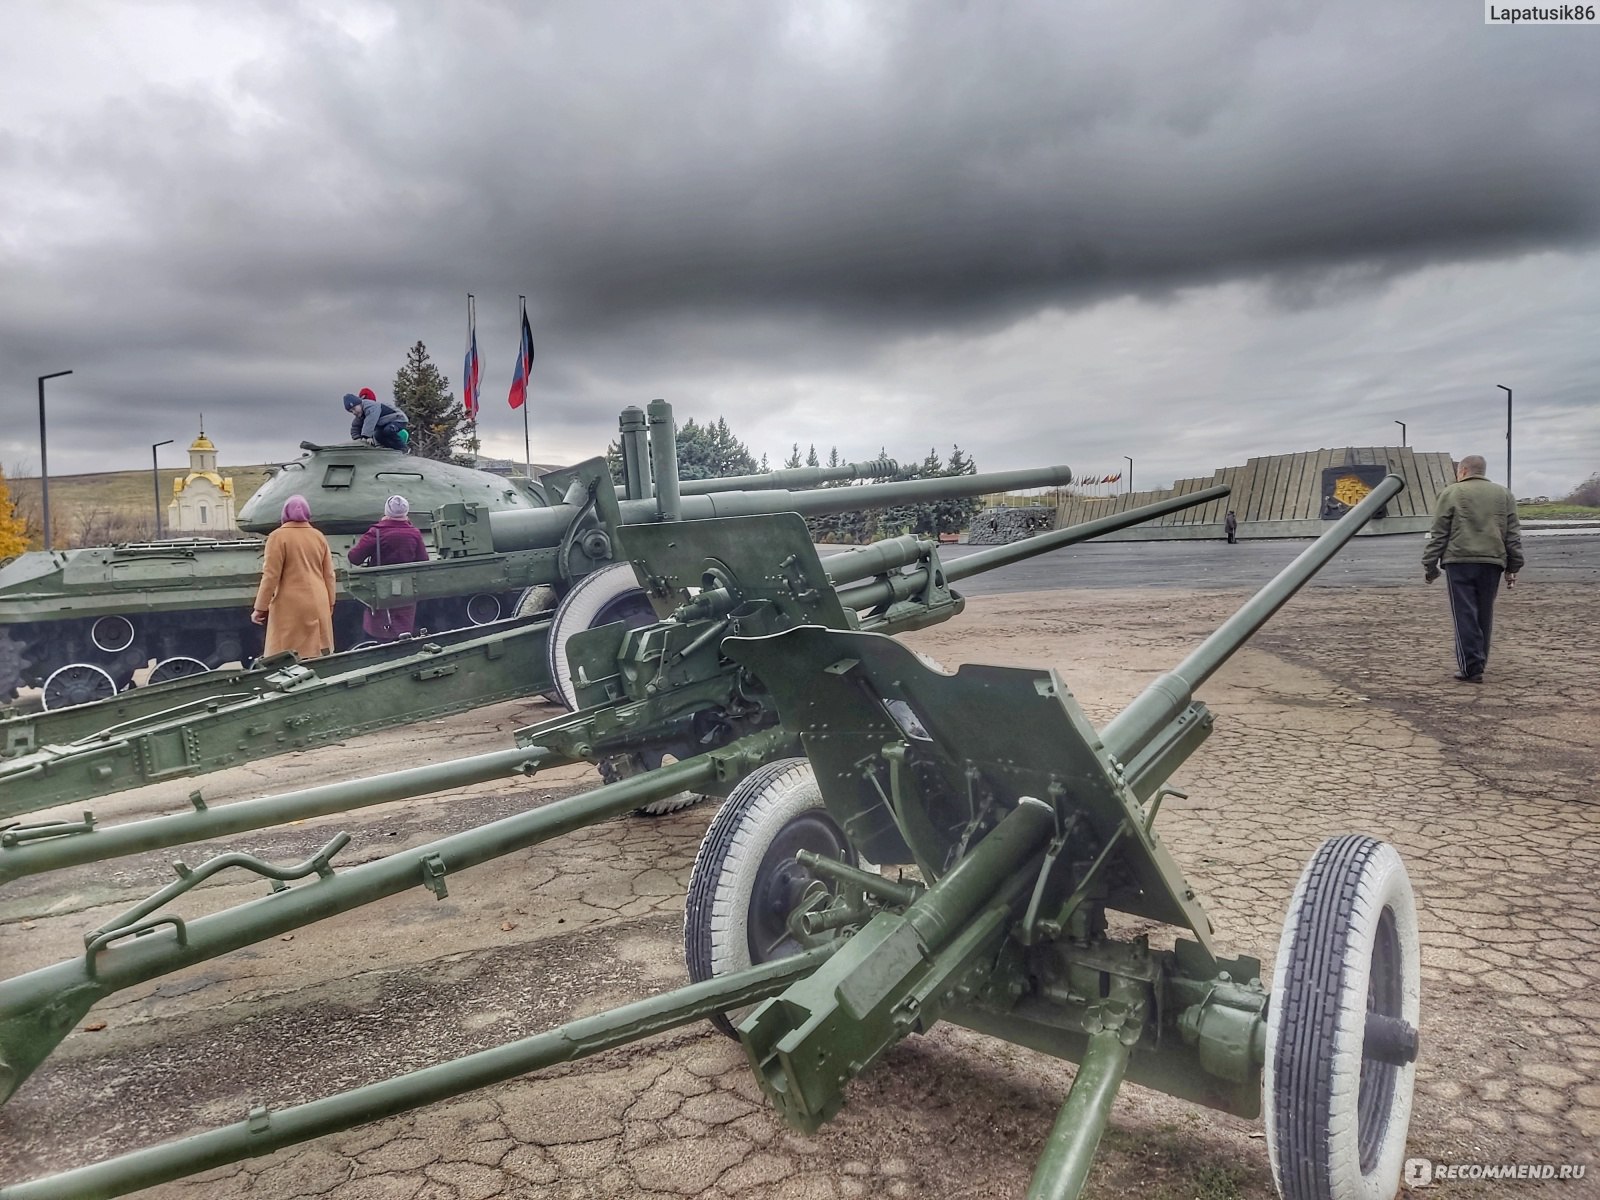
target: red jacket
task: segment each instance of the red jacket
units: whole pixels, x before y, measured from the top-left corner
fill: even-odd
[[[427,545],[420,531],[405,517],[385,517],[366,531],[347,554],[348,561],[355,566],[386,566],[395,564],[426,561],[429,557]]]

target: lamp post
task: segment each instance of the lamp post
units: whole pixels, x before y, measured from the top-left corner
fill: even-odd
[[[1512,389],[1503,385],[1495,385],[1506,393],[1507,402],[1506,431],[1507,453],[1507,470],[1505,486],[1510,490],[1512,486],[1512,409],[1513,394]]]
[[[159,447],[172,443],[175,439],[168,439],[151,444],[152,458],[152,473],[155,507],[155,539],[159,541],[162,537],[161,508],[161,493],[157,461],[157,451]]]
[[[1128,486],[1127,490],[1130,494],[1133,490],[1133,459],[1128,456],[1123,456],[1128,465]]]
[[[46,380],[72,374],[71,369],[38,376],[38,389],[40,440],[41,502],[43,529],[42,537],[44,548],[48,550],[53,548],[53,543],[48,494],[48,475],[44,385]]]
[[[1397,419],[1393,422],[1400,426],[1402,431],[1402,448],[1406,447],[1407,443],[1406,423]]]

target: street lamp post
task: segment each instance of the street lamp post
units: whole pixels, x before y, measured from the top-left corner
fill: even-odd
[[[1128,486],[1127,491],[1131,493],[1133,490],[1133,459],[1128,456],[1124,456],[1125,460],[1128,464]]]
[[[1407,443],[1406,423],[1397,419],[1393,422],[1400,426],[1402,431],[1402,448],[1406,447]]]
[[[1506,430],[1507,454],[1507,471],[1505,485],[1509,491],[1512,486],[1512,409],[1513,394],[1512,389],[1503,385],[1495,385],[1506,393],[1507,403]]]
[[[157,461],[157,451],[159,447],[172,443],[175,439],[168,439],[151,444],[152,458],[152,475],[155,505],[155,539],[159,541],[162,537],[161,508],[161,493]]]
[[[41,502],[43,529],[43,545],[46,550],[53,549],[53,543],[48,494],[48,475],[44,385],[46,380],[72,374],[71,369],[38,376],[38,389],[40,440]]]

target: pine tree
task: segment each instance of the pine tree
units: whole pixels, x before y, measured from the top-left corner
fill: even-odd
[[[815,446],[813,443],[809,448],[805,464],[807,467],[818,467],[820,463]]]
[[[432,362],[424,344],[419,340],[407,353],[405,365],[397,372],[393,386],[394,402],[408,417],[412,453],[426,458],[469,465],[475,461],[479,440],[461,404],[450,391],[448,380]]]
[[[17,513],[15,504],[11,498],[3,470],[0,470],[0,563],[22,553],[28,549],[27,521]]]
[[[982,508],[982,499],[977,497],[942,499],[936,506],[939,532],[958,532],[969,527],[973,519]],[[946,477],[974,475],[978,472],[975,461],[966,456],[959,446],[954,445],[943,473]]]
[[[792,452],[785,461],[783,465],[785,469],[795,469],[802,466],[802,460],[797,443],[793,443]]]
[[[702,425],[692,417],[676,427],[676,445],[680,480],[698,480],[756,473],[759,466],[745,444],[734,436],[724,418],[719,417],[716,422]],[[614,441],[608,448],[606,458],[614,481],[620,486],[623,478],[620,445]]]

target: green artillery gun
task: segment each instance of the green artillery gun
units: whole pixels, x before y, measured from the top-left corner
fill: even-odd
[[[1193,693],[1403,485],[1391,476],[1181,662],[1097,731],[1053,671],[967,666],[951,676],[924,663],[883,631],[913,627],[961,605],[948,585],[976,568],[900,544],[822,563],[792,517],[740,518],[619,529],[661,620],[640,628],[599,627],[570,639],[570,683],[587,707],[520,733],[518,749],[428,769],[415,791],[453,786],[465,771],[527,769],[580,752],[646,753],[693,738],[701,752],[583,794],[360,867],[334,869],[342,833],[309,861],[286,868],[234,853],[204,864],[88,938],[84,957],[0,983],[0,1084],[9,1094],[100,996],[420,884],[442,897],[465,868],[688,789],[726,792],[692,870],[684,925],[688,986],[488,1051],[283,1110],[256,1109],[241,1123],[0,1192],[6,1200],[115,1195],[280,1148],[707,1018],[738,1036],[763,1090],[790,1125],[810,1131],[840,1111],[846,1085],[904,1037],[944,1019],[1081,1064],[1037,1168],[1030,1196],[1078,1196],[1123,1078],[1244,1117],[1264,1116],[1274,1176],[1287,1200],[1396,1192],[1412,1098],[1420,990],[1416,910],[1403,865],[1393,849],[1361,835],[1332,838],[1315,853],[1291,899],[1269,993],[1255,958],[1223,956],[1209,920],[1154,828],[1170,776],[1209,735],[1213,717]],[[272,896],[189,921],[161,910],[202,879],[235,866],[277,880]],[[1174,929],[1172,950],[1117,932],[1124,915]],[[383,779],[333,786],[347,803]],[[47,837],[38,850],[102,835]]]
[[[45,707],[55,709],[105,699],[129,688],[137,671],[155,661],[151,682],[160,683],[257,657],[262,632],[248,621],[262,566],[262,541],[250,538],[224,541],[189,539],[24,554],[0,565],[0,703],[11,698],[21,686],[43,687]],[[282,466],[242,507],[237,521],[242,532],[264,536],[277,527],[283,502],[298,492],[310,499],[314,524],[330,538],[342,598],[335,608],[335,645],[347,648],[360,644],[362,609],[413,603],[403,589],[351,586],[362,572],[347,568],[342,557],[359,535],[382,516],[385,497],[399,492],[409,498],[413,520],[427,532],[445,509],[475,514],[545,510],[554,504],[546,484],[404,455],[358,443],[327,445],[302,442],[303,456]],[[484,624],[551,606],[588,570],[611,563],[610,557],[583,553],[606,544],[590,536],[556,562],[560,534],[569,522],[558,519],[545,555],[521,555],[514,564],[525,570],[485,572],[481,588],[457,569],[446,578],[467,583],[464,591],[448,583],[425,588],[419,623],[434,631]],[[892,460],[685,483],[684,494],[808,487],[893,474]],[[622,442],[631,482],[626,498],[645,501],[652,495],[646,415],[632,406],[621,413]],[[656,442],[672,446],[671,408],[660,404]]]
[[[562,500],[543,509],[463,507],[435,530],[456,551],[438,561],[350,571],[346,587],[372,606],[524,592],[517,618],[385,648],[368,646],[307,664],[275,660],[243,674],[232,672],[176,680],[80,706],[0,721],[0,818],[210,771],[377,729],[542,692],[576,706],[565,647],[574,636],[600,624],[647,624],[656,616],[633,568],[618,548],[624,522],[675,522],[683,513],[820,514],[929,501],[1070,480],[1068,468],[1056,467],[882,484],[868,488],[717,490],[752,478],[694,481],[702,495],[681,497],[670,405],[651,404],[652,433],[642,445],[629,426],[645,422],[637,408],[623,411],[623,446],[628,488],[649,486],[659,498],[618,498],[605,462],[596,458],[545,478]],[[889,473],[892,461],[775,473],[756,482],[812,483]],[[548,518],[530,528],[501,529],[496,522],[518,513]],[[552,613],[540,591],[564,597]],[[356,716],[347,698],[359,688]],[[1122,525],[1142,518],[1124,513]]]

